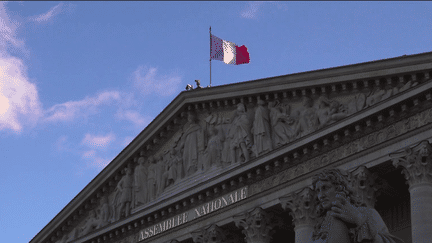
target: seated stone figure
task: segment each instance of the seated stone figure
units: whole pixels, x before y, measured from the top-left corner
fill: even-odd
[[[403,243],[402,240],[390,234],[384,222],[379,214],[375,209],[365,206],[354,194],[348,183],[348,177],[344,171],[337,169],[329,169],[317,174],[313,178],[313,186],[316,191],[319,202],[317,207],[318,217],[318,222],[315,227],[311,242],[318,243],[361,243],[365,242],[376,243]]]

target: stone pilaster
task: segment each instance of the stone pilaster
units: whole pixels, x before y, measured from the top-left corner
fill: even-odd
[[[227,232],[218,226],[216,225],[211,225],[209,228],[200,230],[193,232],[191,232],[193,239],[194,243],[225,243],[227,240]]]
[[[377,191],[376,180],[378,176],[374,173],[372,173],[364,166],[360,166],[349,174],[349,179],[351,188],[353,189],[356,196],[364,203],[370,208],[374,208],[376,200],[375,192]]]
[[[253,211],[234,216],[234,221],[237,227],[241,227],[243,228],[242,232],[245,234],[245,238],[247,243],[270,243],[271,238],[269,234],[272,227],[272,215],[267,213],[263,209],[258,207],[253,210]]]
[[[401,166],[409,187],[411,207],[412,243],[424,243],[429,242],[432,238],[432,158],[432,148],[428,141],[422,141],[421,143],[411,148],[406,148],[403,152],[389,154],[393,161],[393,165],[397,167]]]
[[[316,196],[314,191],[308,187],[307,187],[299,192],[295,192],[285,197],[280,198],[282,206],[286,211],[288,208],[293,219],[295,233],[295,243],[307,243],[311,242],[312,236],[316,222]]]

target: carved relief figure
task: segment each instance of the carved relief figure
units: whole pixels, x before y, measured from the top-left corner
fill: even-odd
[[[174,147],[173,149],[172,147],[165,157],[165,160],[164,158],[166,169],[164,173],[163,172],[163,177],[162,181],[164,182],[165,186],[165,188],[170,186],[172,185],[179,180],[182,172],[182,165],[180,159],[176,156]]]
[[[303,105],[304,107],[302,111],[300,112],[299,117],[299,121],[298,125],[297,130],[301,135],[302,136],[304,136],[315,131],[318,127],[319,125],[319,121],[318,117],[316,113],[316,109],[313,106],[313,101],[311,98],[307,97],[303,97]]]
[[[258,106],[255,112],[255,116],[252,129],[252,132],[254,136],[255,153],[257,157],[262,154],[268,152],[272,150],[272,143],[270,125],[269,111],[264,105],[264,101],[258,98]]]
[[[222,146],[221,139],[218,133],[218,130],[214,127],[210,127],[209,132],[209,138],[206,150],[205,151],[205,159],[204,166],[203,170],[206,171],[212,166],[221,166],[221,158]]]
[[[156,174],[155,167],[156,167],[154,158],[152,156],[148,158],[149,164],[147,176],[147,202],[151,202],[155,199],[156,193]]]
[[[231,161],[235,163],[237,161],[237,157],[243,156],[244,160],[242,161],[245,162],[249,160],[249,154],[248,147],[250,147],[252,142],[250,132],[250,124],[246,114],[246,110],[244,104],[240,103],[237,106],[236,114],[231,124],[231,127],[229,133],[229,137],[231,141],[230,143]]]
[[[203,152],[204,148],[204,144],[203,133],[201,127],[197,123],[195,115],[189,112],[188,117],[189,124],[186,124],[182,138],[179,142],[178,149],[183,151],[182,155],[183,159],[183,167],[187,176],[191,175],[197,171],[198,160],[199,154]]]
[[[94,210],[91,210],[89,213],[89,217],[86,221],[84,225],[81,229],[82,230],[80,236],[82,236],[86,235],[92,231],[101,227],[100,222],[101,224],[100,219],[97,218]]]
[[[335,100],[329,100],[323,96],[321,96],[318,100],[319,109],[317,110],[317,114],[319,122],[319,128],[321,128],[333,122],[341,119],[346,117],[348,115],[344,105]]]
[[[273,133],[272,132],[273,143],[274,147],[279,147],[295,139],[296,134],[295,133],[295,123],[294,119],[290,118],[289,113],[290,106],[286,106],[279,105],[277,101],[275,102],[268,102],[268,106],[270,111],[270,117],[271,125]]]
[[[231,122],[229,118],[218,117],[218,119],[217,123],[215,127],[218,131],[218,135],[220,138],[222,146],[221,153],[221,161],[223,165],[227,165],[231,163],[231,158],[230,149],[231,139],[229,135],[230,131]]]
[[[349,187],[347,173],[338,169],[331,169],[321,172],[313,177],[313,186],[316,191],[319,202],[317,210],[319,219],[312,237],[314,242],[343,243],[352,243],[369,242],[376,243],[380,242],[397,243],[403,243],[403,241],[389,233],[386,226],[378,212],[372,208],[366,207],[354,196],[353,192]]]
[[[115,193],[113,205],[115,209],[114,214],[114,221],[118,221],[124,212],[125,217],[128,217],[130,213],[132,197],[133,179],[132,169],[130,168],[126,168],[126,173],[119,182],[114,192]]]
[[[382,89],[378,88],[374,88],[376,89],[372,90],[366,99],[366,107],[372,106],[373,105],[381,101],[383,97],[386,93],[386,91]],[[391,96],[386,94],[386,98],[388,98],[387,96]],[[392,92],[392,90],[389,90],[389,92]]]
[[[163,158],[164,157],[160,156],[158,157],[157,158],[157,162],[155,167],[156,183],[156,197],[162,193],[165,188],[165,183],[163,180],[163,174],[166,168],[164,162]]]
[[[103,196],[101,199],[101,205],[99,211],[99,217],[101,221],[101,227],[102,227],[108,224],[110,221],[112,215],[110,214],[111,212],[107,196]]]
[[[134,177],[133,206],[134,208],[147,202],[147,174],[148,172],[145,164],[146,162],[144,157],[140,157],[138,160],[138,164],[135,169],[134,173]]]

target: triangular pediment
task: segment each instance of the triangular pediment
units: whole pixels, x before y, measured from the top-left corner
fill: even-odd
[[[207,194],[216,194],[216,189],[242,182],[230,178],[248,177],[248,172],[271,158],[283,157],[295,161],[299,156],[313,153],[313,150],[330,142],[343,143],[343,137],[355,132],[360,121],[367,130],[380,122],[380,118],[369,118],[379,111],[384,111],[391,116],[394,105],[405,102],[407,98],[416,96],[431,88],[432,53],[421,54],[321,70],[294,74],[220,86],[183,91],[90,183],[34,238],[31,242],[85,242],[96,235],[108,234],[133,221],[157,220],[156,214],[162,217],[172,211],[205,198]]]

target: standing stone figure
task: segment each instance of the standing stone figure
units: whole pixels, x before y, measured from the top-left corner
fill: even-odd
[[[177,151],[173,148],[172,147],[170,157],[171,155],[171,160],[174,161],[173,164],[177,172],[176,171],[176,176],[175,183],[179,182],[180,180],[184,178],[185,174],[183,166],[183,162],[181,157],[178,155]]]
[[[303,104],[304,108],[303,109],[300,113],[299,121],[297,130],[301,135],[299,136],[304,136],[313,132],[319,127],[319,122],[318,117],[316,113],[316,109],[313,106],[313,100],[307,96],[303,97]]]
[[[204,171],[207,171],[212,166],[222,166],[221,159],[222,145],[220,135],[219,137],[218,130],[214,127],[210,127],[209,131],[209,135],[210,135],[205,153]]]
[[[319,122],[319,128],[321,128],[328,124],[329,124],[332,119],[331,115],[334,110],[334,107],[332,107],[333,109],[331,110],[330,106],[331,102],[326,98],[323,96],[321,96],[318,100],[318,105],[319,109],[317,110],[317,114]]]
[[[164,162],[162,155],[157,157],[157,162],[155,167],[156,181],[156,196],[160,195],[164,190],[165,188],[165,183],[163,180],[163,175],[166,168]]]
[[[162,180],[166,188],[172,185],[178,180],[180,176],[178,169],[178,159],[175,155],[175,149],[173,148],[172,147],[165,157],[164,161],[166,169],[163,174],[163,178]]]
[[[273,143],[274,147],[279,147],[291,141],[295,138],[295,130],[294,132],[295,126],[294,121],[289,115],[289,107],[281,107],[276,104],[276,102],[269,102],[268,105],[270,112],[270,117],[271,125],[273,133],[272,132]]]
[[[113,204],[115,208],[115,221],[118,221],[121,217],[124,212],[125,217],[128,217],[130,213],[132,198],[133,178],[132,169],[127,167],[126,172],[126,173],[119,182],[114,192],[115,192],[114,202]]]
[[[155,199],[156,193],[156,174],[155,167],[156,167],[154,158],[151,155],[148,160],[149,164],[147,176],[147,202],[151,202]]]
[[[194,174],[197,170],[199,154],[203,152],[204,148],[204,142],[203,133],[201,127],[197,123],[195,115],[192,113],[188,113],[188,122],[190,123],[185,125],[184,132],[178,145],[178,149],[183,151],[182,157],[183,159],[183,167],[187,176]]]
[[[262,154],[268,152],[272,150],[272,143],[270,125],[269,110],[264,106],[265,102],[258,98],[258,106],[255,112],[255,116],[252,129],[254,137],[255,153],[257,157]]]
[[[240,103],[237,106],[236,115],[232,121],[230,131],[228,136],[231,141],[230,146],[231,156],[231,160],[233,163],[237,162],[238,152],[244,157],[243,163],[249,160],[249,154],[248,147],[250,147],[252,143],[250,132],[250,125],[249,121],[247,117],[246,110],[244,104]]]
[[[138,160],[138,164],[135,169],[134,174],[134,195],[133,206],[134,208],[141,205],[146,203],[147,201],[147,175],[148,171],[146,167],[146,162],[144,157],[140,157]]]
[[[108,198],[107,196],[103,196],[100,203],[101,205],[100,209],[100,213],[99,216],[102,223],[102,227],[110,223],[111,216],[110,213],[111,212],[110,207],[108,202]]]
[[[222,149],[221,150],[221,161],[224,166],[228,165],[232,162],[231,160],[231,156],[230,149],[231,139],[229,136],[231,124],[231,122],[228,118],[218,117],[217,123],[215,127],[217,130],[218,136],[220,137]]]
[[[322,242],[331,243],[359,243],[363,242],[380,243],[403,243],[402,240],[390,234],[386,226],[378,212],[373,208],[365,207],[355,195],[349,186],[347,172],[337,169],[329,169],[317,174],[313,178],[313,188],[316,190],[318,199],[320,203],[317,208],[319,220],[315,227],[312,239],[314,243]]]

